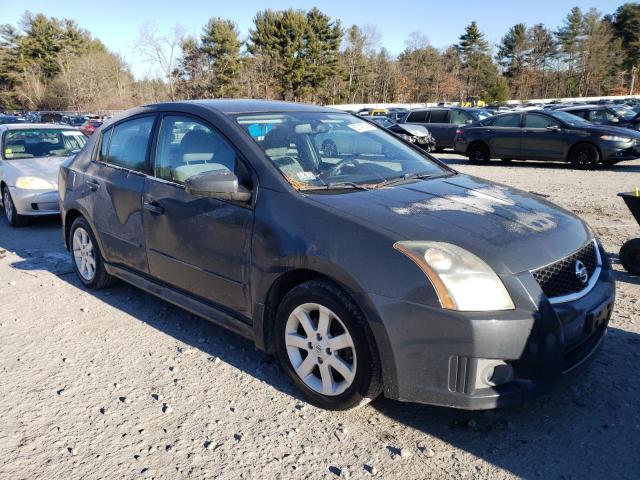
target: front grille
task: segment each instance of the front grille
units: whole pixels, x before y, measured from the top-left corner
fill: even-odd
[[[579,292],[587,286],[579,280],[575,272],[575,266],[576,260],[580,260],[586,267],[590,280],[598,265],[598,257],[595,242],[592,241],[573,254],[547,266],[531,271],[534,277],[547,297],[551,298],[563,296]]]

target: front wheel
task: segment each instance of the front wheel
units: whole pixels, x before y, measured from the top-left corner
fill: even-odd
[[[18,213],[12,198],[9,188],[5,186],[2,190],[3,209],[5,214],[5,217],[10,226],[15,227],[22,226],[26,224],[26,218]]]
[[[619,257],[622,264],[625,269],[626,270],[633,275],[640,275],[640,238],[636,238],[628,241],[623,245],[619,253]]]
[[[114,278],[106,272],[103,259],[94,235],[87,221],[83,217],[79,217],[72,223],[70,234],[70,247],[73,265],[76,273],[81,282],[86,286],[93,289],[100,289],[110,285],[114,282]]]
[[[346,410],[364,405],[382,392],[380,363],[372,334],[365,320],[357,307],[349,297],[337,287],[325,281],[308,281],[296,287],[285,296],[277,311],[275,335],[277,355],[284,370],[308,402],[318,407],[333,410]]]
[[[571,151],[569,156],[569,160],[573,167],[579,169],[594,169],[600,160],[600,155],[598,150],[594,145],[587,143],[583,143],[575,146]]]

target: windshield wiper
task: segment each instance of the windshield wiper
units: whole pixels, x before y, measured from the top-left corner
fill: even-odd
[[[363,185],[352,182],[330,182],[324,185],[312,185],[304,186],[299,189],[300,191],[321,190],[337,190],[346,189],[365,190],[369,190],[369,188]]]
[[[386,180],[379,183],[375,185],[375,188],[379,188],[398,184],[402,183],[408,180],[417,179],[427,179],[432,177],[433,175],[425,173],[407,173],[402,176],[391,179]]]

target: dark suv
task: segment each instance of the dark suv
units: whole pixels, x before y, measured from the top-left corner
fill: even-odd
[[[257,347],[277,355],[285,372],[309,402],[324,408],[343,409],[361,405],[383,392],[389,398],[471,409],[496,408],[541,392],[587,365],[601,345],[613,307],[614,281],[608,258],[589,227],[577,217],[532,194],[457,173],[418,148],[375,125],[350,114],[310,105],[248,100],[205,100],[151,105],[135,109],[107,122],[89,139],[84,149],[60,168],[59,190],[64,236],[79,280],[88,288],[100,288],[119,278],[253,340]],[[323,142],[334,136],[350,147],[343,153],[323,150]]]
[[[631,108],[625,105],[611,104],[606,105],[583,105],[566,107],[558,109],[580,117],[594,124],[614,126],[629,128],[636,130],[640,130],[640,115]]]
[[[462,125],[468,124],[485,119],[492,115],[484,109],[476,108],[448,107],[439,107],[437,108],[420,109],[410,111],[403,121],[403,123],[410,123],[422,125],[426,127],[435,139],[435,147],[436,151],[440,151],[446,148],[454,148],[454,140],[457,128]]]

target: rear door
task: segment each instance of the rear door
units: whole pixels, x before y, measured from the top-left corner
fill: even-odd
[[[146,175],[149,171],[149,150],[150,140],[156,119],[156,115],[144,115],[131,118],[118,123],[102,132],[96,160],[90,163],[85,174],[83,187],[88,192],[85,204],[103,248],[103,254],[108,262],[122,265],[146,273],[148,269],[142,221],[142,194]]]
[[[561,128],[561,124],[556,120],[544,115],[533,113],[526,113],[524,120],[524,133],[521,144],[522,157],[528,159],[553,160],[564,159],[568,146],[568,134]]]
[[[252,205],[212,198],[193,196],[185,191],[184,181],[192,175],[219,170],[235,172],[242,184],[252,190],[254,180],[247,165],[233,146],[215,127],[201,118],[179,113],[164,114],[159,125],[155,150],[153,175],[146,179],[143,198],[144,223],[150,274],[161,281],[222,307],[249,315],[248,279],[253,213]]]
[[[456,126],[449,123],[450,111],[445,109],[433,109],[430,113],[427,128],[434,137],[437,148],[448,148],[453,147],[453,139],[455,135]],[[449,132],[453,127],[453,133]]]
[[[521,141],[522,137],[521,118],[520,113],[497,116],[486,130],[488,134],[487,139],[493,158],[509,159],[521,158]]]

